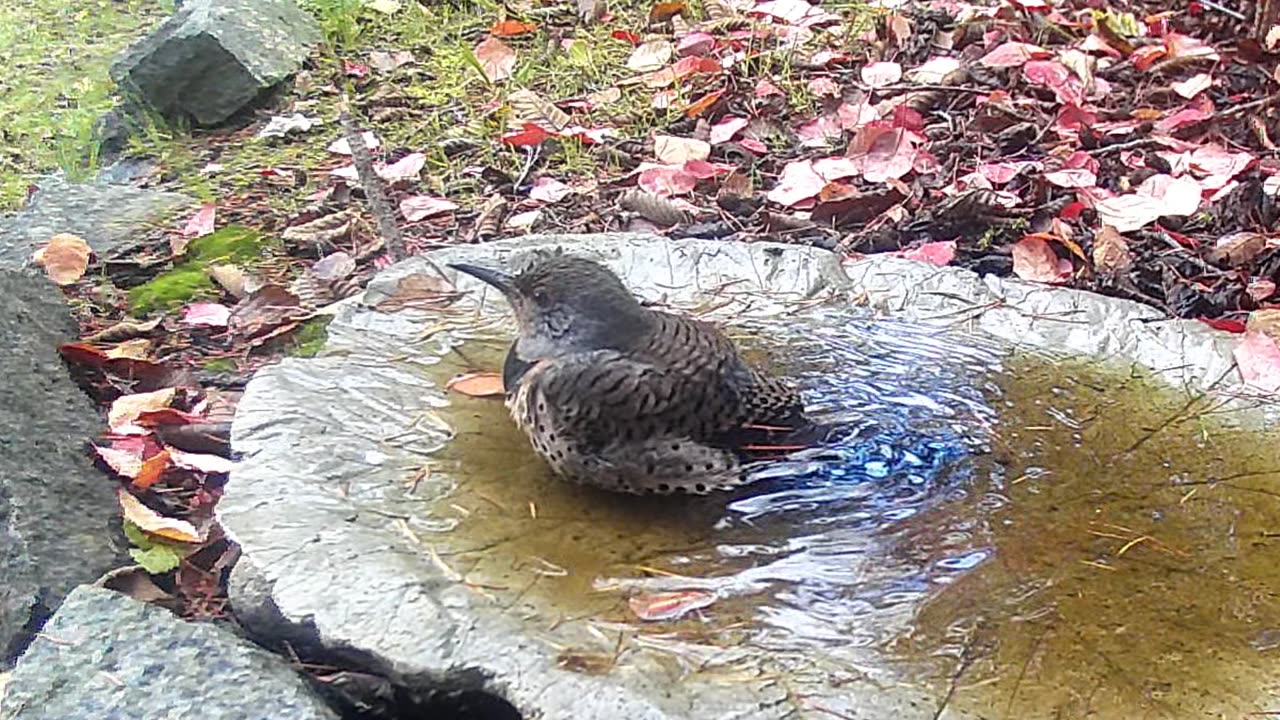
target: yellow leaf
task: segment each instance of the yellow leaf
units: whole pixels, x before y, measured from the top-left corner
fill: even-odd
[[[185,521],[162,516],[151,509],[123,488],[118,488],[118,497],[124,519],[133,523],[146,532],[162,537],[183,542],[197,543],[203,540],[195,526]]]

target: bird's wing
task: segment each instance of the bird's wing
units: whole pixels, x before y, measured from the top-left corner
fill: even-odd
[[[552,417],[561,428],[598,446],[617,441],[629,441],[655,436],[684,437],[699,441],[709,440],[735,425],[741,404],[737,392],[710,370],[686,372],[635,359],[616,351],[601,350],[572,355],[566,358],[539,362],[537,368],[526,375],[524,381],[530,383],[531,401],[545,403],[545,408],[533,408]]]

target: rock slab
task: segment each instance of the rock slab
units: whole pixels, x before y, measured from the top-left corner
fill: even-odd
[[[228,118],[259,95],[299,70],[314,44],[322,38],[315,20],[290,0],[188,0],[154,32],[125,51],[112,67],[112,77],[127,91],[170,119],[190,118],[200,125],[211,126]]]
[[[68,591],[80,583],[89,582],[123,561],[113,528],[119,514],[112,482],[92,465],[85,451],[85,441],[99,433],[101,422],[90,401],[71,380],[56,351],[57,345],[74,337],[76,329],[60,293],[45,279],[0,269],[0,297],[5,298],[5,310],[0,316],[0,376],[6,380],[0,384],[0,652],[0,667],[7,665]]]
[[[175,720],[179,718],[334,720],[338,717],[282,659],[214,625],[182,621],[162,608],[141,603],[113,591],[85,586],[74,590],[15,668],[0,706],[0,715],[9,720],[64,720],[70,718],[94,718],[98,720]]]
[[[59,176],[52,176],[44,181],[27,206],[19,212],[0,219],[0,268],[20,268],[26,265],[34,249],[56,233],[72,233],[83,237],[99,255],[129,239],[139,228],[186,208],[194,207],[196,201],[182,194],[142,189],[120,183],[72,183]]]

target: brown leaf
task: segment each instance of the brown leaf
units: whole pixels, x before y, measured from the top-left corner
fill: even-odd
[[[516,60],[516,52],[496,37],[487,37],[475,47],[474,54],[486,78],[491,82],[495,83],[509,78],[515,66]]]
[[[437,309],[451,304],[458,299],[459,293],[443,278],[435,274],[418,273],[400,278],[394,291],[375,305],[377,310],[383,312],[396,312],[406,309]]]
[[[1095,234],[1092,252],[1092,260],[1096,271],[1101,274],[1111,276],[1117,276],[1125,273],[1132,267],[1132,254],[1124,237],[1113,226],[1105,225]]]
[[[1256,331],[1271,337],[1275,342],[1280,343],[1280,309],[1263,309],[1253,311],[1248,318],[1246,329],[1251,332]]]
[[[538,27],[536,23],[529,23],[516,20],[507,19],[495,23],[489,30],[490,34],[495,37],[511,37],[518,36],[534,32]]]
[[[281,235],[284,240],[301,245],[318,245],[335,243],[348,237],[355,214],[353,210],[348,209],[317,218],[308,222],[285,229]]]
[[[163,318],[159,317],[152,320],[146,321],[125,320],[83,338],[84,343],[101,343],[115,342],[132,339],[149,333],[159,325]]]
[[[668,227],[688,222],[688,214],[678,205],[669,199],[665,198],[637,189],[625,191],[618,199],[618,203],[621,208],[631,212],[635,212],[654,223]]]
[[[243,298],[246,293],[246,277],[244,271],[235,265],[214,265],[208,268],[208,275],[231,296],[238,299]]]
[[[689,161],[697,161],[706,160],[710,155],[711,146],[708,142],[695,139],[664,135],[655,135],[654,140],[654,152],[656,157],[660,162],[670,165],[681,165]]]
[[[43,266],[50,279],[58,285],[68,285],[80,280],[87,268],[92,248],[79,236],[67,233],[60,233],[51,237],[48,243],[34,254],[33,261]]]
[[[1221,237],[1205,256],[1208,261],[1217,264],[1224,263],[1234,267],[1240,266],[1248,263],[1267,248],[1267,237],[1259,233],[1246,231],[1233,233]]]
[[[192,524],[182,520],[164,517],[145,505],[124,488],[118,488],[118,497],[124,519],[133,523],[146,532],[162,537],[183,542],[198,543],[203,539],[200,533]]]
[[[650,621],[675,619],[689,612],[706,607],[714,603],[717,598],[714,592],[700,590],[664,592],[634,596],[627,600],[632,611],[641,619]]]
[[[503,380],[500,374],[493,372],[473,372],[460,375],[450,380],[446,385],[446,389],[471,397],[485,397],[500,396],[504,394]]]
[[[650,23],[661,23],[670,20],[677,15],[680,15],[686,12],[687,8],[684,2],[659,2],[652,7],[649,14],[649,19]]]
[[[107,359],[131,358],[132,359],[145,360],[151,348],[151,341],[145,338],[134,338],[107,349],[103,352]]]
[[[159,588],[145,569],[136,566],[118,568],[109,572],[97,581],[95,585],[122,593],[140,602],[158,604],[166,603],[175,600],[174,596]]]
[[[1059,283],[1070,278],[1072,266],[1070,261],[1058,257],[1048,243],[1043,238],[1033,235],[1028,235],[1014,244],[1011,251],[1014,273],[1020,278],[1034,282]]]
[[[237,304],[233,310],[227,327],[242,337],[251,337],[258,336],[289,322],[296,320],[306,315],[306,311],[301,308],[299,298],[288,290],[278,285],[266,285],[253,292]]]

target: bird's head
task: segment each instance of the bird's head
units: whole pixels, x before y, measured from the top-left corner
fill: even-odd
[[[501,291],[512,307],[519,328],[518,353],[526,360],[560,356],[569,353],[623,347],[645,326],[646,312],[617,276],[600,263],[585,258],[561,254],[540,256],[517,275],[469,264],[450,264],[452,268],[476,278]]]

